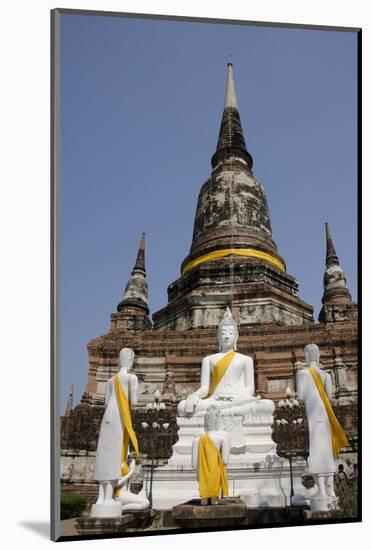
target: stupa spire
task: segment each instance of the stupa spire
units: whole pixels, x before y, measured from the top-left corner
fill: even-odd
[[[139,247],[135,264],[135,265],[132,272],[133,275],[135,272],[141,272],[145,275],[146,272],[145,267],[145,233],[142,233]]]
[[[339,261],[331,236],[328,223],[326,221],[325,225],[326,239],[326,267],[330,267],[332,265],[339,265]]]
[[[220,128],[216,151],[211,160],[212,167],[215,168],[221,164],[226,160],[236,159],[251,169],[253,162],[251,155],[247,152],[242,126],[238,109],[237,99],[234,80],[233,69],[233,65],[230,61],[227,65],[227,76],[223,115]]]

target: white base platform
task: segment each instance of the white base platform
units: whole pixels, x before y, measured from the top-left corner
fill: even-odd
[[[122,507],[121,503],[112,503],[108,504],[93,504],[92,507],[90,517],[103,518],[110,518],[121,517],[122,513]]]
[[[288,461],[279,458],[276,454],[276,445],[272,439],[273,416],[237,416],[233,417],[223,417],[224,424],[223,428],[230,434],[232,445],[231,453],[227,468],[229,485],[229,496],[242,497],[248,507],[267,507],[289,505],[290,499],[290,475]],[[166,466],[155,468],[153,482],[153,507],[157,509],[167,509],[195,498],[199,498],[199,488],[196,474],[191,465],[191,453],[193,438],[204,433],[204,419],[200,417],[182,418],[178,416],[177,421],[179,428],[178,434],[179,440],[173,447],[173,453]],[[302,461],[293,467],[294,492],[301,492],[303,488],[301,484],[301,477],[306,468],[306,463]],[[148,485],[142,489],[144,494],[148,489]]]
[[[276,445],[272,438],[272,430],[273,416],[269,415],[265,416],[260,415],[256,416],[223,416],[223,429],[229,433],[232,445],[230,459],[228,465],[229,467],[237,466],[242,467],[259,463],[265,460],[267,455],[274,455],[276,451]],[[193,417],[189,418],[177,417],[178,431],[178,440],[173,447],[173,453],[168,462],[168,467],[173,468],[191,468],[192,444],[194,438],[204,433],[204,417]]]

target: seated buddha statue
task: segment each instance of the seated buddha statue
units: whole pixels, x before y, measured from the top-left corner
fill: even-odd
[[[199,388],[185,399],[179,402],[177,410],[178,416],[204,416],[207,409],[210,405],[215,405],[221,409],[222,415],[236,416],[255,415],[273,415],[274,405],[273,401],[254,396],[254,370],[252,358],[237,352],[238,329],[228,307],[218,328],[219,352],[205,357],[202,362],[201,371],[201,383]]]

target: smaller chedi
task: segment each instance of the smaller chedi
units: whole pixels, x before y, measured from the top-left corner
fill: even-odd
[[[304,401],[307,415],[309,432],[309,449],[308,470],[315,478],[318,491],[315,497],[311,499],[311,506],[314,511],[326,511],[336,506],[336,497],[334,489],[334,474],[336,469],[335,460],[342,448],[347,447],[349,444],[346,436],[336,417],[331,404],[332,394],[332,383],[330,374],[324,371],[319,361],[320,357],[319,347],[315,344],[308,344],[304,349],[306,363],[296,363],[296,371],[297,395],[300,400]]]
[[[119,372],[113,377],[107,381],[105,403],[105,412],[102,419],[98,442],[93,476],[99,483],[98,501],[92,506],[91,517],[117,517],[121,515],[123,508],[128,508],[131,502],[136,509],[148,507],[148,501],[129,492],[128,482],[135,469],[135,461],[131,462],[130,469],[127,463],[130,442],[138,458],[139,450],[136,435],[133,429],[131,417],[131,405],[136,403],[138,380],[136,376],[129,372],[133,364],[134,358],[134,351],[129,348],[123,348],[119,355]]]
[[[210,504],[217,504],[220,496],[228,496],[228,483],[226,466],[228,462],[230,454],[231,444],[229,435],[225,432],[221,430],[221,410],[215,405],[210,405],[207,409],[204,419],[205,433],[199,437],[194,438],[192,446],[192,466],[196,471],[199,484],[199,489],[202,505]]]

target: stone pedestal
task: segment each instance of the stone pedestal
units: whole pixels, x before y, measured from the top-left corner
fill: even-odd
[[[129,526],[129,530],[142,530],[147,529],[151,526],[153,521],[155,517],[155,512],[151,509],[147,509],[143,510],[129,510],[127,513],[133,516],[133,519]]]
[[[289,525],[293,523],[300,523],[304,522],[306,518],[305,514],[306,512],[305,507],[292,507],[288,506],[286,507],[254,508],[248,508],[247,513],[247,521],[248,525],[262,525],[271,526],[274,524],[285,525]]]
[[[330,506],[331,502],[332,504],[332,499],[328,497],[315,497],[310,499],[310,510],[313,512],[329,512]]]
[[[126,531],[129,525],[131,525],[134,519],[133,514],[125,514],[120,517],[109,518],[105,517],[103,518],[83,516],[75,520],[75,526],[79,535],[102,535],[122,533]]]
[[[317,511],[315,512],[311,510],[306,510],[304,511],[305,519],[308,520],[326,520],[333,517],[333,512],[329,511]]]
[[[196,499],[186,503],[175,506],[172,510],[172,516],[176,524],[183,528],[210,528],[231,526],[245,524],[247,509],[245,504],[240,498],[221,498],[219,504],[211,505],[201,505],[200,499]]]

